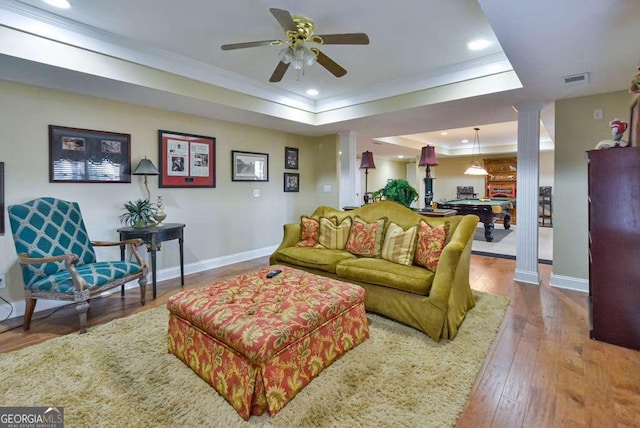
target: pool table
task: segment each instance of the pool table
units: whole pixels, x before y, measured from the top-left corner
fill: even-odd
[[[503,219],[503,224],[505,229],[510,229],[511,211],[513,208],[513,199],[495,199],[459,199],[442,202],[437,202],[437,208],[446,209],[451,209],[456,210],[459,215],[474,214],[478,216],[484,225],[484,233],[486,241],[491,242],[493,241],[494,220],[499,219]]]

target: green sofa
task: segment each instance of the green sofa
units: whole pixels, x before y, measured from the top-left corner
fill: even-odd
[[[301,236],[301,223],[284,224],[283,241],[270,258],[270,264],[281,264],[297,268],[320,275],[358,284],[366,290],[365,306],[367,311],[380,314],[425,332],[436,341],[442,339],[454,339],[467,311],[475,305],[469,282],[470,257],[472,241],[479,219],[476,215],[444,217],[425,217],[395,202],[381,201],[349,211],[343,211],[325,206],[318,207],[311,217],[336,217],[340,223],[347,215],[353,219],[356,215],[369,223],[384,217],[406,229],[425,219],[433,228],[448,221],[450,225],[447,240],[435,272],[416,265],[405,266],[380,258],[358,257],[344,250],[332,250],[324,248],[311,248],[295,247]]]

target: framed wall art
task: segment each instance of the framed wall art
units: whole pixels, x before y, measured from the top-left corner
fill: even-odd
[[[159,188],[216,187],[216,138],[163,130],[158,130],[159,148],[159,168],[160,172],[159,183]]]
[[[232,181],[269,181],[269,155],[265,153],[258,153],[238,151],[232,151]]]
[[[637,147],[640,143],[640,107],[639,103],[640,101],[640,97],[636,98],[631,107],[631,116],[630,120],[629,133],[629,146]]]
[[[49,125],[49,182],[58,182],[112,183],[116,182],[131,183],[130,140],[130,134],[126,134]]]
[[[284,176],[284,192],[299,192],[299,174],[297,173],[286,173],[285,171]]]
[[[293,169],[297,170],[299,166],[299,148],[285,147],[285,169]]]

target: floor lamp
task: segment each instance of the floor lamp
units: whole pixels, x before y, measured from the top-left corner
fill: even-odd
[[[425,187],[425,199],[424,197],[425,204],[424,211],[432,211],[433,189],[433,178],[431,177],[430,168],[432,166],[438,165],[436,157],[435,147],[429,145],[422,147],[421,156],[419,163],[419,166],[426,166],[426,175],[424,179]]]
[[[369,151],[362,152],[360,169],[365,169],[365,184],[364,203],[367,204],[370,202],[370,196],[371,196],[368,192],[368,169],[376,169],[374,161],[373,153]]]

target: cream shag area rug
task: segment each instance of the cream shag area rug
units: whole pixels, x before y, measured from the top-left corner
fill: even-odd
[[[369,314],[371,337],[328,367],[273,418],[265,414],[245,422],[221,396],[180,361],[166,351],[167,310],[163,306],[92,328],[84,335],[72,334],[0,356],[0,406],[64,406],[65,426],[118,427],[256,427],[452,426],[463,409],[468,395],[503,318],[508,302],[508,298],[476,292],[477,304],[468,314],[455,340],[436,343],[425,334],[387,319]]]

